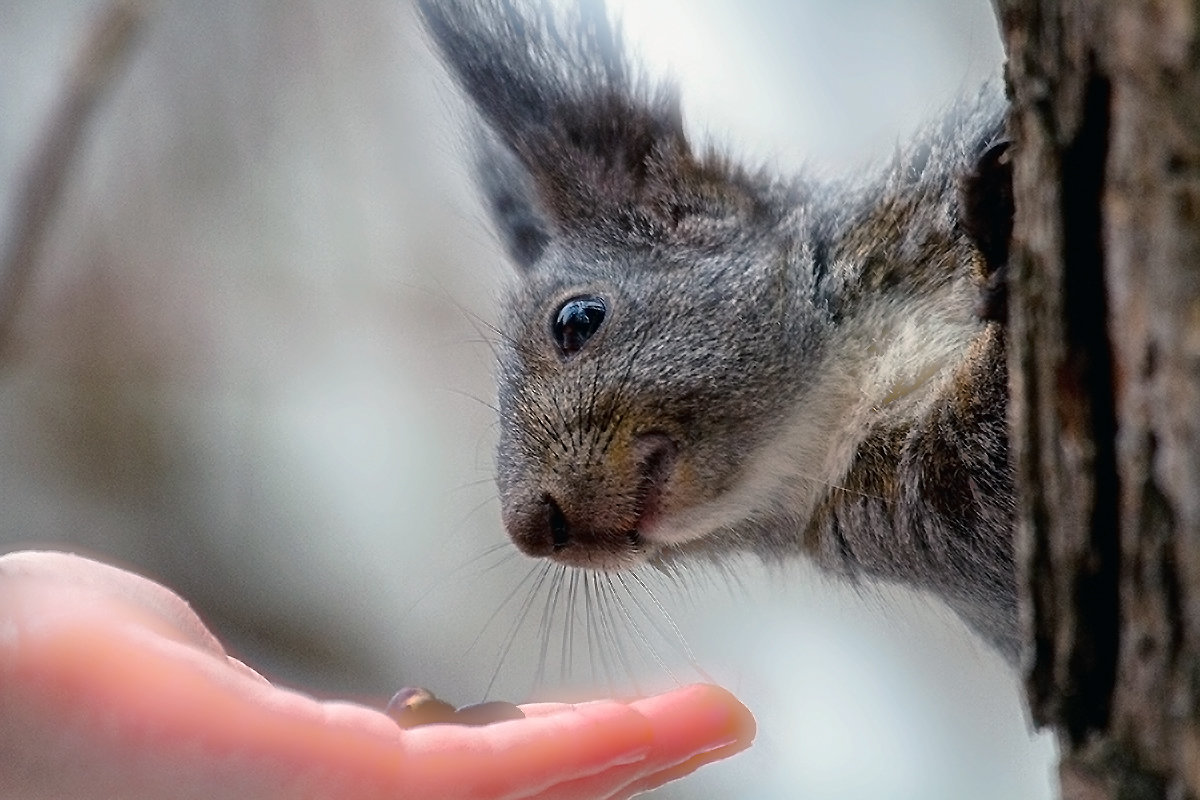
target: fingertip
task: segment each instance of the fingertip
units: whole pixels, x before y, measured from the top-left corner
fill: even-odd
[[[708,702],[722,707],[729,716],[730,724],[730,729],[734,734],[735,740],[749,744],[755,739],[757,732],[757,722],[753,714],[748,707],[737,698],[734,694],[723,687],[710,684],[702,684],[695,686],[698,692],[708,696]]]
[[[654,696],[627,702],[613,700],[584,703],[574,707],[576,714],[614,714],[613,708],[624,709],[642,721],[650,735],[650,748],[643,758],[624,764],[615,764],[608,769],[558,786],[546,796],[556,798],[603,797],[615,800],[650,790],[689,774],[705,765],[731,756],[750,747],[756,731],[754,718],[747,708],[724,688],[710,685],[692,685]]]
[[[752,743],[757,731],[756,720],[748,708],[730,692],[724,688],[713,684],[693,684],[667,693],[635,701],[630,706],[643,714],[670,726],[674,730],[688,733],[687,738],[698,742],[706,739],[713,742],[713,748],[739,742],[747,744]]]

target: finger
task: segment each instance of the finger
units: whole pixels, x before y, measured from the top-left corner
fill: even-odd
[[[626,705],[611,700],[569,706],[555,712],[473,728],[449,725],[408,730],[404,748],[413,758],[414,774],[422,777],[421,790],[438,797],[524,798],[541,797],[553,787],[641,762],[653,746],[650,722]],[[456,794],[447,789],[447,781],[453,779]],[[473,765],[474,769],[464,771],[464,764]]]
[[[654,746],[645,759],[640,762],[559,786],[542,796],[542,800],[567,800],[579,797],[625,797],[660,786],[694,771],[705,764],[730,756],[749,747],[755,732],[754,720],[748,710],[728,692],[716,686],[697,685],[633,702],[630,706],[646,717],[654,730]]]
[[[586,703],[602,699],[609,701],[613,700],[627,704],[640,698],[635,697],[621,698],[608,697],[598,698],[594,692],[590,695],[584,695],[568,700],[533,702],[521,704],[519,707],[527,717],[542,716],[549,714],[558,713]]]
[[[671,692],[633,701],[631,707],[653,722],[656,746],[652,757],[663,765],[678,764],[695,755],[738,742],[749,745],[756,734],[756,723],[750,711],[728,691],[718,686],[707,684],[695,684]]]
[[[561,713],[571,709],[575,706],[569,703],[549,702],[543,702],[541,703],[535,703],[521,704],[519,707],[527,718],[538,717]]]
[[[750,743],[737,742],[693,757],[680,764],[648,775],[637,765],[612,769],[601,775],[581,779],[561,785],[538,796],[537,800],[575,800],[579,798],[605,798],[609,800],[622,800],[655,789],[691,774],[703,766],[729,757],[745,750]]]
[[[121,607],[135,616],[139,621],[164,635],[213,653],[224,655],[224,649],[184,600],[164,586],[133,572],[70,553],[49,551],[19,551],[0,556],[0,585],[14,586],[20,581],[24,593],[42,589],[36,598],[40,614],[73,614],[81,603],[98,602]]]
[[[81,559],[61,559],[23,556],[3,559],[0,568],[0,764],[0,796],[196,796],[287,797],[280,787],[303,785],[306,773],[322,770],[327,759],[343,770],[351,769],[337,759],[340,744],[357,736],[394,743],[396,727],[380,713],[347,704],[321,704],[303,695],[274,688],[251,670],[224,656],[179,599],[163,588],[131,574]],[[73,585],[67,576],[81,577],[81,586]]]
[[[617,765],[596,774],[573,779],[549,788],[536,796],[541,799],[589,797],[627,797],[656,787],[689,774],[705,764],[731,756],[749,747],[754,735],[754,721],[748,711],[731,695],[718,687],[695,686],[634,702],[631,706],[647,717],[654,729],[655,745],[646,758],[629,764]],[[520,706],[529,719],[560,714],[576,709],[585,712],[594,704],[537,703]]]
[[[623,800],[654,789],[692,774],[701,767],[729,757],[746,750],[752,743],[751,741],[737,741],[731,744],[693,756],[682,763],[630,782],[619,791],[610,795],[612,800]]]
[[[29,610],[43,620],[57,616],[73,616],[82,607],[107,606],[113,614],[128,616],[129,621],[152,629],[161,635],[222,657],[226,654],[219,641],[205,626],[186,601],[167,588],[141,575],[107,564],[70,553],[51,551],[18,551],[0,556],[0,584],[16,593],[18,584],[22,587],[19,593],[27,605],[36,606]],[[250,667],[230,657],[231,666],[260,681],[267,681]]]

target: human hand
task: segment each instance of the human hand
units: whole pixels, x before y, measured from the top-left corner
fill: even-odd
[[[754,734],[754,719],[736,699],[716,686],[693,686],[641,700],[522,706],[526,718],[476,727],[435,725],[402,730],[381,711],[346,702],[321,702],[298,692],[274,686],[226,652],[181,598],[144,577],[88,559],[63,553],[21,552],[0,557],[0,765],[0,796],[17,798],[64,797],[180,798],[471,798],[546,799],[625,797],[653,788],[748,747]]]

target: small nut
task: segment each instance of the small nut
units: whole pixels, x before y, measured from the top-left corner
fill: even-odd
[[[500,701],[491,701],[461,707],[457,712],[453,721],[458,724],[473,726],[479,726],[507,720],[526,718],[524,714],[519,707],[511,703]]]
[[[413,687],[406,687],[395,693],[384,710],[401,728],[410,728],[428,724],[456,722],[455,717],[456,711],[453,706],[437,698],[429,690]]]

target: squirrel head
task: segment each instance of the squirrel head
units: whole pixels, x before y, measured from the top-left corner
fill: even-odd
[[[784,250],[793,242],[747,190],[704,178],[694,191],[705,195],[705,205],[667,218],[635,196],[627,198],[624,213],[598,219],[599,227],[550,228],[536,257],[522,264],[519,278],[502,305],[500,326],[498,479],[506,528],[522,551],[575,565],[614,568],[652,558],[673,541],[667,532],[684,517],[723,497],[741,478],[751,457],[801,391],[807,362],[819,359],[830,315],[808,287],[796,286],[796,271],[785,268]],[[675,153],[671,164],[655,165],[664,175],[697,169],[689,154]]]
[[[855,276],[831,265],[825,228],[845,222],[814,189],[747,171],[712,153],[698,154],[686,138],[676,92],[635,76],[600,3],[582,2],[563,9],[533,0],[420,0],[425,25],[483,120],[478,138],[480,188],[518,274],[501,307],[498,382],[500,429],[496,470],[505,527],[521,551],[570,565],[611,569],[657,561],[687,549],[725,549],[706,540],[710,531],[730,530],[761,510],[741,501],[739,492],[762,466],[762,452],[799,404],[820,404],[832,378],[826,362]],[[796,446],[829,435],[818,426],[842,420],[819,412]]]
[[[685,137],[677,98],[671,89],[634,79],[602,7],[592,3],[554,12],[543,5],[492,0],[471,4],[433,1],[422,4],[427,27],[483,117],[479,170],[484,195],[519,276],[501,304],[498,341],[500,434],[497,463],[503,518],[510,536],[523,552],[583,567],[616,568],[654,559],[672,541],[661,537],[673,521],[718,499],[740,480],[748,458],[803,387],[804,369],[821,355],[822,330],[831,320],[812,271],[794,269],[805,247],[793,189],[741,171],[714,154],[698,156]]]

